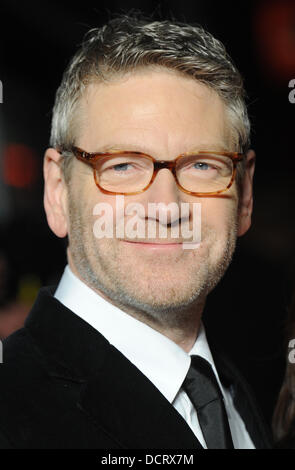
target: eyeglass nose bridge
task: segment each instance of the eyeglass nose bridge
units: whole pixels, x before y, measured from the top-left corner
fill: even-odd
[[[160,171],[158,170],[166,168],[171,170],[171,169],[175,168],[175,161],[169,161],[161,160],[159,161],[154,161],[154,167],[155,171]]]
[[[144,191],[150,187],[153,183],[158,173],[161,169],[167,169],[171,171],[174,177],[174,182],[175,180],[176,185],[181,191],[186,193],[188,194],[192,194],[191,191],[187,190],[182,186],[178,180],[176,172],[176,166],[177,162],[176,160],[172,161],[167,161],[163,160],[157,161],[153,160],[154,168],[154,169],[152,177],[149,184],[145,187],[143,191]]]
[[[176,163],[175,161],[168,161],[162,160],[160,161],[154,161],[154,170],[152,180],[153,182],[158,172],[162,169],[167,169],[171,171],[177,183],[176,170],[175,171]]]

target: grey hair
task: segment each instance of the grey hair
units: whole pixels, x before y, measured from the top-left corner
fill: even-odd
[[[64,73],[61,83],[57,91],[53,111],[50,146],[68,151],[77,137],[79,123],[76,118],[81,98],[89,84],[95,82],[105,82],[133,71],[149,67],[164,67],[193,78],[213,89],[221,98],[225,102],[230,132],[236,151],[244,152],[248,149],[250,141],[250,126],[245,99],[245,92],[241,75],[227,53],[223,44],[200,26],[167,20],[161,21],[151,21],[134,16],[122,15],[111,20],[102,27],[90,30],[85,36],[81,46],[70,62]]]

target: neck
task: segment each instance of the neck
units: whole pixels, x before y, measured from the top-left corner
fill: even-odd
[[[172,328],[168,328],[163,325],[162,327],[155,323],[148,323],[146,320],[145,323],[149,324],[149,326],[165,336],[182,348],[185,352],[189,353],[193,346],[197,338],[199,332],[201,321],[201,314],[197,318],[196,315],[191,323],[187,323],[186,327]]]
[[[183,309],[178,312],[178,316],[181,320],[176,324],[170,325],[164,320],[161,322],[155,319],[145,312],[131,309],[125,306],[121,306],[114,304],[133,317],[149,326],[168,338],[182,348],[185,352],[189,353],[197,338],[201,324],[201,318],[205,301],[200,305],[195,304],[189,309]],[[106,299],[110,302],[113,303],[111,299]]]

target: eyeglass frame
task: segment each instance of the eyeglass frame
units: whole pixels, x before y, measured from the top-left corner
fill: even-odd
[[[109,152],[88,152],[76,146],[72,146],[70,150],[77,159],[89,165],[93,168],[93,173],[96,186],[105,194],[114,195],[136,195],[144,192],[151,186],[160,170],[166,168],[170,170],[174,177],[176,184],[179,188],[181,190],[187,194],[199,197],[206,197],[215,196],[228,190],[232,185],[235,179],[237,167],[237,164],[245,158],[245,153],[231,152],[207,151],[203,150],[196,153],[196,155],[205,154],[211,154],[228,157],[232,160],[233,164],[232,176],[229,183],[226,188],[217,191],[205,193],[203,192],[192,192],[182,187],[178,180],[176,173],[176,163],[181,158],[190,155],[194,155],[193,151],[178,155],[174,160],[158,160],[151,156],[142,152],[137,151],[117,150]],[[117,192],[109,191],[101,187],[97,179],[95,165],[98,159],[104,157],[109,157],[111,158],[118,154],[139,155],[149,159],[153,162],[154,170],[149,184],[139,191],[133,192]],[[63,153],[60,149],[59,153]]]

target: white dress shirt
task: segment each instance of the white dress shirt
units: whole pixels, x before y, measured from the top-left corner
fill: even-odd
[[[209,347],[203,325],[201,325],[196,342],[188,354],[175,343],[149,326],[126,313],[103,298],[74,275],[69,266],[66,267],[54,296],[64,305],[98,331],[142,372],[167,399],[181,415],[190,427],[203,447],[207,447],[198,420],[197,413],[186,393],[181,387],[190,366],[190,355],[199,355],[208,361],[212,367],[223,394],[234,446],[237,449],[253,449],[254,445],[239,414],[235,408],[230,393],[222,385],[219,379]]]

